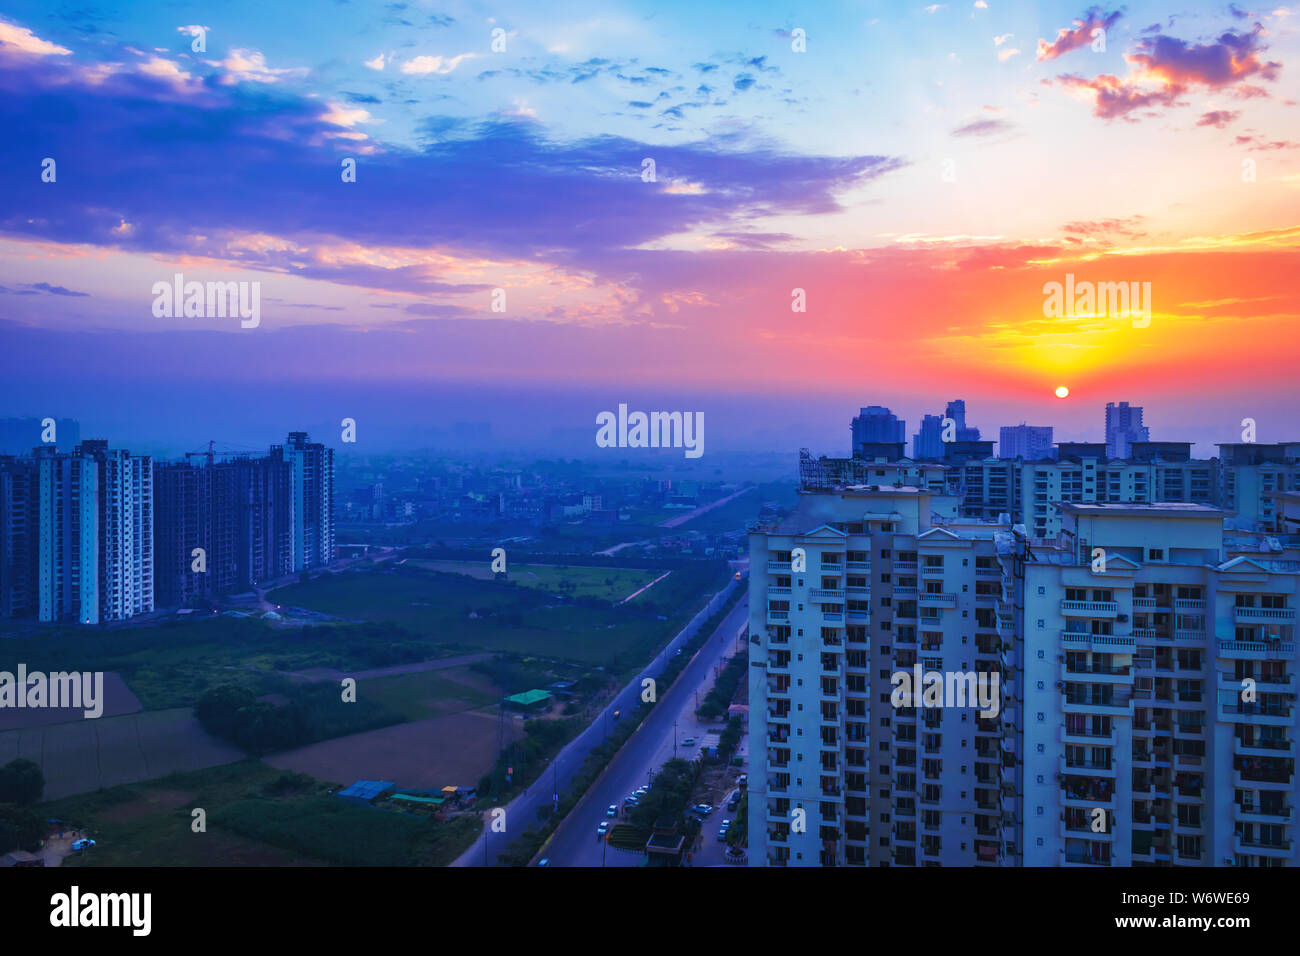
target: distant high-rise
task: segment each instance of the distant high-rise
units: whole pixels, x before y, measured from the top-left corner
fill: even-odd
[[[851,455],[859,456],[863,449],[878,450],[883,446],[901,445],[906,443],[905,422],[897,418],[888,407],[874,406],[861,407],[859,415],[851,420],[852,446]]]
[[[236,574],[237,472],[230,462],[208,462],[205,467],[187,461],[155,464],[156,522],[156,589],[160,605],[187,605],[200,596],[210,598],[230,591],[239,583]]]
[[[154,610],[154,514],[152,458],[132,455],[126,450],[110,450],[104,440],[82,441],[69,455],[51,448],[38,448],[39,527],[38,586],[40,619],[46,621],[72,620],[90,624],[125,619]]]
[[[36,464],[32,459],[0,457],[0,617],[21,616],[35,611],[37,603],[38,501]]]
[[[913,459],[920,460],[941,459],[943,455],[942,433],[944,420],[942,416],[932,415],[924,415],[918,431],[913,437]]]
[[[1010,459],[1019,458],[1030,461],[1039,460],[1050,460],[1053,456],[1053,426],[1030,426],[1024,423],[1014,426],[1002,426],[1000,431],[998,457]]]
[[[980,441],[980,432],[978,428],[968,427],[966,423],[966,409],[964,400],[959,399],[948,402],[943,416],[925,415],[922,420],[919,431],[913,437],[913,458],[917,460],[942,459],[949,456],[945,444],[955,442],[969,443]],[[945,424],[951,420],[951,426],[947,431],[947,442],[945,442]]]
[[[289,467],[291,570],[298,571],[327,564],[334,558],[333,450],[319,443],[309,443],[307,432],[291,432],[285,446],[272,446],[272,457],[282,457]]]
[[[1130,406],[1127,401],[1118,403],[1108,403],[1105,412],[1105,437],[1108,456],[1112,458],[1128,458],[1131,443],[1149,441],[1149,429],[1142,425],[1143,410],[1142,406]]]

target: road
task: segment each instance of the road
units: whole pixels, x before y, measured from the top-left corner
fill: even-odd
[[[537,823],[539,808],[555,803],[557,794],[567,790],[593,748],[607,737],[613,727],[612,714],[616,711],[629,712],[639,705],[643,678],[658,676],[668,656],[691,640],[705,621],[720,609],[737,588],[745,588],[747,583],[733,579],[674,637],[656,659],[625,685],[586,730],[564,747],[554,761],[528,788],[505,807],[504,832],[495,832],[488,827],[452,865],[457,866],[491,866],[520,832]],[[736,608],[743,608],[747,605],[742,597]],[[490,823],[490,815],[485,815],[485,823]]]
[[[697,508],[687,513],[661,522],[659,526],[668,529],[676,528],[715,509],[723,506],[735,499],[749,492],[754,490],[754,486],[749,486],[726,497]]]
[[[606,814],[611,803],[621,809],[624,798],[639,786],[647,783],[658,768],[674,756],[674,739],[678,756],[695,757],[699,746],[685,747],[680,742],[691,737],[698,741],[705,733],[721,724],[722,720],[697,721],[694,714],[697,689],[701,701],[714,682],[722,659],[737,652],[737,635],[747,626],[748,606],[743,599],[718,627],[611,762],[609,766],[556,831],[539,856],[547,859],[549,866],[584,867],[615,866],[641,866],[646,859],[643,853],[613,849],[596,835],[600,822],[611,819]],[[725,813],[716,810],[703,827],[704,852],[693,861],[696,865],[721,864],[723,844],[716,842],[717,826]]]

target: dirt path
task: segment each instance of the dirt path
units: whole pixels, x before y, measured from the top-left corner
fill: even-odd
[[[295,679],[311,682],[338,681],[348,677],[359,680],[455,668],[494,658],[495,654],[481,653],[379,668],[356,672],[345,672],[329,668],[317,668],[293,672],[280,672],[285,676]]]
[[[668,519],[660,523],[661,528],[675,528],[703,515],[708,512],[724,505],[755,489],[751,485],[729,496],[700,507],[683,515]]]

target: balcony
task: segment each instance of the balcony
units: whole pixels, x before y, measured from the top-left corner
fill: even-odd
[[[1296,618],[1296,610],[1292,608],[1262,608],[1237,606],[1233,608],[1235,623],[1246,624],[1292,623]]]
[[[871,569],[871,562],[847,561],[845,566],[847,571],[852,572],[869,572]]]
[[[923,608],[955,608],[957,597],[956,593],[932,592],[923,592],[918,595],[918,605]]]
[[[810,598],[814,601],[827,600],[842,601],[844,598],[844,589],[833,589],[815,588],[810,590]]]
[[[790,596],[792,592],[792,588],[788,587],[769,586],[766,590],[769,598],[776,597],[786,597]]]
[[[1207,607],[1205,600],[1197,599],[1175,599],[1173,603],[1175,611],[1198,611],[1203,610]]]
[[[1218,640],[1219,656],[1224,657],[1242,659],[1287,659],[1295,657],[1295,643],[1290,641],[1278,641],[1256,642],[1232,640]]]
[[[767,612],[767,623],[784,623],[789,621],[789,610],[778,610],[769,608]]]
[[[1267,726],[1290,727],[1294,721],[1290,708],[1275,706],[1264,708],[1256,702],[1236,702],[1229,704],[1218,702],[1218,719],[1223,722]]]
[[[1268,757],[1295,757],[1296,753],[1295,742],[1287,739],[1265,738],[1256,737],[1249,743],[1244,742],[1240,737],[1234,737],[1233,748],[1234,755],[1243,756]]]
[[[1254,689],[1257,694],[1270,693],[1280,693],[1295,694],[1295,680],[1294,675],[1285,675],[1277,678],[1263,676],[1250,678],[1255,681]],[[1237,678],[1231,674],[1220,672],[1218,684],[1220,689],[1232,691],[1239,694],[1244,688],[1243,682],[1246,678]]]
[[[1091,665],[1084,665],[1082,669],[1071,669],[1068,662],[1061,663],[1060,674],[1062,680],[1078,682],[1124,684],[1130,683],[1130,667],[1115,667],[1103,668],[1095,663]]]
[[[1240,789],[1267,791],[1286,791],[1292,789],[1294,777],[1290,774],[1272,773],[1264,773],[1257,770],[1251,771],[1235,770],[1232,778],[1233,786]]]
[[[1070,617],[1109,618],[1113,619],[1118,613],[1118,602],[1077,601],[1063,600],[1059,603],[1062,616]]]
[[[1091,746],[1113,745],[1115,741],[1114,728],[1104,734],[1096,734],[1089,729],[1071,730],[1067,724],[1059,727],[1058,740],[1064,744],[1077,744]]]
[[[1256,803],[1247,804],[1233,803],[1233,819],[1240,822],[1250,822],[1277,825],[1294,825],[1296,821],[1295,810],[1293,806],[1283,803],[1268,805]]]
[[[1128,716],[1132,710],[1130,700],[1127,694],[1103,695],[1079,694],[1072,698],[1068,694],[1062,704],[1062,708],[1065,713],[1110,715],[1115,716]]]
[[[1083,632],[1064,631],[1060,633],[1060,640],[1067,648],[1079,650],[1088,649],[1124,653],[1115,649],[1134,647],[1136,643],[1133,637],[1089,633]]]
[[[827,623],[840,624],[844,623],[844,616],[843,612],[830,612],[824,611],[822,614],[822,620]]]
[[[791,561],[768,560],[767,565],[768,572],[785,572],[789,573],[791,570]]]
[[[1258,837],[1246,837],[1235,834],[1233,844],[1234,852],[1241,854],[1250,854],[1275,858],[1291,858],[1293,841],[1289,839],[1285,839],[1277,841],[1264,842]]]

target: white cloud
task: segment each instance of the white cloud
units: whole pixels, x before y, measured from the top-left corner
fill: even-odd
[[[231,49],[223,61],[206,61],[209,65],[223,69],[226,73],[219,81],[224,85],[231,85],[243,81],[266,83],[274,83],[283,78],[305,76],[308,72],[306,68],[289,68],[277,69],[268,67],[264,55],[260,51],[244,49]]]
[[[1011,33],[995,36],[993,39],[995,46],[1000,46],[1015,35]]]
[[[467,59],[477,58],[478,54],[466,53],[451,57],[433,56],[423,55],[415,57],[403,63],[401,70],[404,74],[421,75],[450,73],[462,62]]]
[[[384,70],[386,63],[385,56],[382,52],[372,59],[364,62],[364,66],[376,71],[380,71]]]
[[[35,55],[71,55],[71,50],[39,38],[28,29],[0,20],[0,52],[16,52]]]
[[[352,108],[336,102],[329,102],[328,111],[320,117],[325,121],[338,126],[347,127],[352,127],[360,123],[376,122],[366,109]]]
[[[997,59],[1001,62],[1005,62],[1014,56],[1019,54],[1021,51],[1016,48],[1007,48],[997,52]]]

